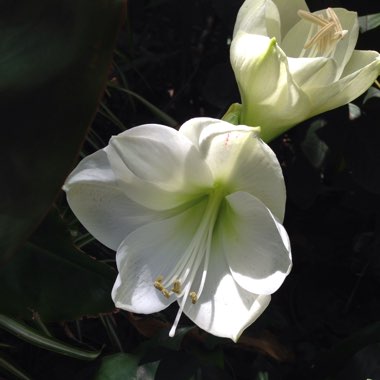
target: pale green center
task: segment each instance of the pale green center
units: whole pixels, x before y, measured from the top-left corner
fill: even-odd
[[[190,300],[194,304],[197,302],[201,294],[206,280],[208,263],[211,250],[212,240],[215,225],[220,209],[220,207],[226,194],[225,186],[216,183],[214,187],[208,195],[207,201],[201,221],[189,245],[169,273],[160,275],[155,281],[153,285],[164,296],[168,298],[174,296],[181,299],[179,310],[169,335],[173,336],[186,302]],[[193,289],[193,283],[196,275],[203,266],[200,284],[197,289]]]

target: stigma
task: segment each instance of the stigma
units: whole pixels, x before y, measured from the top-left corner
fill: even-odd
[[[317,26],[317,32],[312,36],[310,36],[311,32],[311,28],[310,30],[308,38],[304,46],[304,50],[310,49],[308,56],[314,57],[315,56],[323,56],[327,57],[333,53],[338,42],[344,38],[348,32],[348,30],[343,30],[341,23],[335,11],[331,8],[326,8],[326,16],[318,15],[302,10],[298,10],[297,14],[301,18]]]

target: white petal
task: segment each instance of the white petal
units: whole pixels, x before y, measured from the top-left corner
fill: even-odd
[[[380,57],[379,53],[372,51],[359,51],[355,50],[349,62],[346,67],[341,79],[328,86],[310,89],[309,94],[314,104],[313,115],[315,115],[330,110],[348,103],[356,98],[366,91],[380,74]]]
[[[243,106],[240,120],[241,124],[261,126],[261,135],[263,140],[267,141],[277,136],[290,127],[307,118],[310,113],[311,106],[307,96],[294,81],[288,67],[287,57],[274,41],[266,37],[249,34],[239,31],[232,42],[230,52],[231,62],[239,87]]]
[[[227,197],[228,204],[220,218],[223,222],[218,225],[216,234],[223,242],[223,248],[234,279],[239,285],[248,291],[258,294],[272,294],[279,288],[290,271],[292,265],[289,240],[285,231],[262,202],[247,193],[240,192],[232,194]]]
[[[307,93],[310,88],[330,85],[337,78],[338,67],[336,62],[334,59],[321,57],[315,58],[289,58],[288,56],[289,69],[296,83],[301,87],[303,91]]]
[[[280,27],[281,27],[280,20],[280,15],[277,8],[273,2],[269,0],[246,0],[239,10],[236,20],[233,34],[234,38],[239,31],[243,31],[249,33],[274,37],[279,41],[281,40]]]
[[[335,51],[332,57],[336,62],[336,69],[334,72],[335,76],[334,80],[339,78],[355,47],[358,36],[358,27],[357,14],[341,8],[333,8],[342,25],[342,29],[348,31],[345,37],[337,43]],[[288,57],[298,58],[302,56],[307,58],[311,54],[313,50],[312,48],[304,49],[305,44],[317,31],[317,27],[307,20],[301,19],[288,31],[281,44],[281,47]],[[322,10],[312,13],[316,15],[326,16],[326,10]]]
[[[190,138],[197,147],[210,168],[215,180],[227,187],[229,192],[244,191],[248,192],[261,200],[279,220],[283,220],[285,208],[286,193],[282,171],[277,158],[272,150],[258,138],[255,129],[244,126],[234,126],[223,121],[211,122],[206,118],[186,122],[179,131]]]
[[[164,281],[185,253],[193,237],[202,217],[206,202],[204,201],[173,217],[145,225],[132,232],[121,244],[117,252],[116,260],[119,273],[119,277],[112,292],[113,299],[117,307],[137,313],[150,313],[160,311],[178,298],[173,295],[168,299],[158,290],[154,286],[154,282],[159,276],[163,276]]]
[[[296,11],[300,10],[309,11],[309,8],[304,0],[291,0],[293,1],[285,0],[274,0],[275,5],[276,5],[281,16],[281,33],[282,39],[286,35],[291,28],[299,21],[299,17]],[[279,40],[278,42],[281,47],[281,41]]]
[[[109,248],[116,250],[119,245],[129,233],[146,222],[155,220],[166,216],[166,214],[147,209],[127,198],[123,191],[118,187],[118,183],[110,166],[105,152],[101,150],[83,159],[67,179],[63,188],[66,192],[69,205],[79,220],[93,236]]]
[[[258,295],[250,293],[243,289],[236,283],[231,275],[219,242],[214,241],[204,288],[196,304],[187,303],[184,309],[184,313],[202,329],[214,335],[229,338],[236,342],[244,330],[258,318],[269,304],[271,297],[268,295]]]
[[[343,39],[339,41],[333,57],[336,61],[338,66],[337,79],[341,77],[343,71],[347,63],[350,59],[352,55],[356,45],[359,33],[359,27],[357,13],[340,8],[333,8],[340,21],[342,25],[342,29],[348,31],[347,35]]]
[[[146,207],[158,210],[169,209],[185,203],[198,194],[204,193],[206,189],[212,186],[212,176],[207,166],[202,160],[197,150],[189,140],[172,128],[159,125],[143,125],[129,130],[111,139],[109,146],[105,148],[113,170],[122,184],[121,186],[130,198]]]

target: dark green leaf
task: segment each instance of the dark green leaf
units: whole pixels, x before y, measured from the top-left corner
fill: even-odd
[[[31,380],[31,378],[21,369],[13,363],[6,358],[2,356],[0,356],[0,367],[8,373],[12,374],[16,379],[23,380]]]
[[[91,258],[74,247],[71,241],[69,233],[63,222],[59,217],[57,211],[53,209],[43,223],[24,247],[18,250],[12,259],[0,268],[0,312],[30,319],[35,311],[42,320],[54,320],[71,319],[90,314],[111,311],[114,307],[110,294],[116,274],[110,267]]]
[[[104,357],[95,379],[96,380],[137,380],[138,356],[133,355],[125,353],[121,353],[113,355]]]
[[[18,1],[4,0],[0,6],[0,73],[0,111],[2,118],[0,133],[0,170],[3,178],[0,193],[0,254],[5,261],[14,250],[35,228],[45,214],[73,165],[82,141],[95,112],[100,95],[106,82],[116,36],[120,22],[124,0],[65,0],[22,0]]]
[[[33,329],[9,317],[0,314],[0,327],[21,339],[41,348],[78,359],[83,360],[94,360],[100,355],[100,351],[89,351],[80,349],[62,342],[54,338],[48,337]]]
[[[326,155],[328,151],[328,147],[324,141],[318,136],[317,132],[327,124],[323,119],[318,119],[311,123],[310,127],[307,131],[305,138],[301,144],[301,148],[304,154],[307,158],[314,168],[319,169],[321,168],[326,158]]]
[[[380,24],[380,13],[375,13],[377,14],[372,14],[358,17],[359,22],[360,30],[363,33],[372,29],[377,28]]]
[[[332,376],[335,374],[349,362],[355,353],[368,346],[380,342],[380,321],[364,328],[338,344],[322,357],[320,359],[314,369],[314,379],[324,379],[328,376]]]
[[[199,370],[199,365],[197,360],[191,355],[185,352],[181,351],[174,351],[161,361],[157,369],[155,380],[174,380],[179,379],[184,380],[188,380],[192,379],[194,375],[196,375]]]

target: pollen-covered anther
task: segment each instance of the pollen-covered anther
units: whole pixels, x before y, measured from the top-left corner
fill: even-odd
[[[195,304],[197,302],[198,298],[197,293],[193,291],[194,292],[190,292],[189,295],[191,299],[192,304]]]
[[[314,45],[316,45],[319,51],[323,52],[331,48],[330,44],[333,41],[337,41],[343,39],[348,32],[347,30],[343,30],[342,26],[338,17],[335,12],[332,8],[327,8],[326,11],[327,17],[322,17],[324,16],[314,14],[300,9],[297,13],[299,17],[312,23],[318,26],[318,31],[314,36],[307,40],[304,46],[304,49],[308,49]]]
[[[182,290],[182,288],[181,283],[179,279],[178,279],[174,281],[172,291],[177,294],[180,294]]]
[[[165,288],[164,287],[161,291],[163,295],[167,298],[171,298],[170,297],[172,293]]]
[[[159,278],[158,276],[154,282],[154,287],[158,290],[162,292],[164,290],[164,286],[162,285],[163,277],[164,276],[159,276]]]

